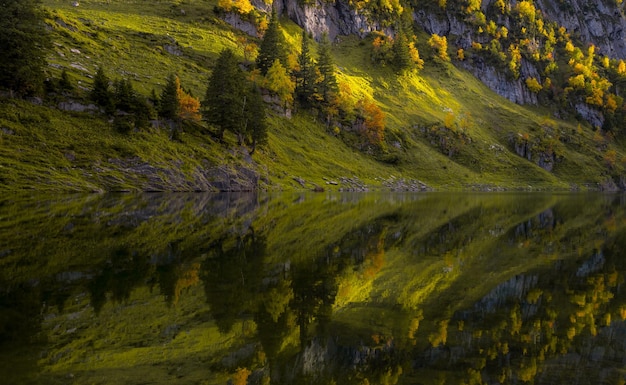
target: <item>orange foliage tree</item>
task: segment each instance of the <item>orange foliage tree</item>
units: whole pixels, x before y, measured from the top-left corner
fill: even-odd
[[[364,98],[357,103],[357,108],[358,114],[363,120],[361,131],[361,133],[370,145],[381,146],[384,141],[384,137],[385,125],[384,121],[385,117],[384,113],[372,99]]]
[[[192,96],[179,87],[177,90],[178,101],[179,105],[179,119],[197,122],[201,121],[200,106],[201,104],[199,99]]]

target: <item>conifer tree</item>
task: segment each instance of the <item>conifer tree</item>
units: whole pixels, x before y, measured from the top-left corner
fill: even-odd
[[[286,57],[283,39],[276,11],[272,9],[271,17],[266,31],[261,42],[258,55],[256,61],[257,69],[258,67],[261,72],[264,76],[277,58],[286,66]]]
[[[393,57],[393,63],[395,68],[399,71],[403,71],[411,67],[413,61],[412,61],[409,48],[409,43],[405,33],[401,29],[397,34],[392,47]]]
[[[120,79],[114,82],[114,89],[115,105],[117,109],[127,112],[134,112],[135,102],[136,95],[131,83],[130,80]]]
[[[110,89],[110,81],[103,68],[99,66],[94,77],[93,87],[90,94],[91,100],[99,106],[103,108],[106,113],[112,113],[114,109],[113,97],[112,93]]]
[[[62,91],[71,92],[75,89],[72,83],[66,70],[64,69],[63,68],[59,81],[59,89]]]
[[[146,98],[135,91],[130,80],[128,79],[119,79],[114,82],[114,100],[115,108],[126,113],[132,114],[132,116],[125,118],[127,122],[132,122],[132,126],[139,129],[148,127],[150,123],[149,120],[154,114],[154,110],[149,104]]]
[[[177,75],[171,74],[168,78],[165,86],[161,93],[159,107],[159,113],[161,117],[168,119],[177,119],[179,111],[179,95],[178,90],[180,87],[180,80]]]
[[[296,81],[295,91],[297,99],[301,104],[306,105],[312,102],[315,92],[315,81],[316,69],[309,48],[309,39],[305,31],[303,31],[302,36],[301,51],[298,60],[299,69],[294,73]]]
[[[31,95],[40,91],[44,77],[43,71],[46,64],[45,54],[50,45],[50,40],[45,28],[42,15],[39,6],[39,0],[4,0],[0,5],[0,87],[14,91],[20,95]]]
[[[330,42],[326,33],[324,33],[320,42],[317,66],[320,76],[319,82],[317,84],[318,91],[323,103],[327,105],[331,104],[332,100],[338,91],[338,84],[335,73],[334,63],[331,54],[331,49]]]
[[[254,85],[248,90],[247,101],[247,105],[245,109],[245,114],[247,122],[246,130],[246,135],[251,148],[249,154],[253,154],[258,146],[267,143],[267,128],[265,106],[262,96],[258,89]]]
[[[221,52],[217,60],[209,81],[202,109],[204,119],[217,128],[216,137],[222,141],[224,131],[238,132],[243,120],[243,113],[245,106],[245,90],[244,85],[245,79],[242,71],[232,50],[226,49]]]

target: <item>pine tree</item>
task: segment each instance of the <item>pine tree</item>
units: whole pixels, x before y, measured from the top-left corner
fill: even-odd
[[[113,113],[115,107],[113,101],[113,97],[112,93],[110,89],[110,81],[103,68],[99,66],[94,78],[93,87],[90,94],[91,100],[99,106],[103,108],[107,114]]]
[[[268,135],[267,132],[267,128],[265,106],[262,96],[256,87],[254,86],[249,90],[247,98],[248,100],[245,112],[247,123],[246,132],[251,147],[250,154],[253,154],[258,146],[266,143]]]
[[[234,54],[229,48],[220,53],[210,78],[202,108],[202,114],[206,120],[217,128],[216,137],[222,141],[224,131],[239,132],[243,121],[243,113],[245,106],[245,80],[244,75]]]
[[[70,92],[74,91],[74,87],[72,83],[66,70],[64,69],[63,68],[59,81],[59,89],[64,92]]]
[[[401,29],[397,34],[392,47],[393,57],[393,63],[395,68],[400,72],[410,68],[413,62],[411,57],[408,40],[404,32]]]
[[[178,90],[180,87],[180,80],[177,75],[171,74],[168,78],[165,86],[161,93],[159,107],[159,112],[160,116],[166,119],[178,119],[179,111],[179,97]]]
[[[286,66],[286,57],[283,39],[276,11],[272,9],[270,21],[267,29],[260,44],[259,51],[256,61],[257,67],[264,76],[275,60],[278,59]]]
[[[50,46],[50,40],[44,25],[41,11],[39,7],[40,3],[38,0],[4,0],[0,5],[0,87],[14,91],[21,95],[31,95],[40,91],[43,84],[44,75],[43,71],[46,65],[45,53]]]
[[[136,95],[131,83],[130,80],[120,79],[114,82],[114,89],[115,105],[117,109],[127,112],[134,112],[135,103]]]
[[[324,33],[320,42],[317,66],[321,78],[317,84],[318,91],[321,97],[322,101],[325,105],[330,105],[334,96],[336,96],[338,89],[338,84],[335,73],[334,63],[331,54],[331,49],[330,42],[326,33]]]
[[[309,48],[309,39],[305,31],[303,31],[302,36],[301,51],[298,60],[299,69],[294,73],[296,81],[295,91],[297,99],[301,104],[306,105],[310,104],[313,100],[315,92],[315,81],[316,69]]]

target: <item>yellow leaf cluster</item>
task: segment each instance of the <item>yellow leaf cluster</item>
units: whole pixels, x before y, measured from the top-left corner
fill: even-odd
[[[447,49],[448,45],[447,44],[447,40],[446,36],[440,36],[436,34],[432,34],[430,39],[428,41],[429,46],[434,49],[437,53],[438,58],[444,61],[450,61],[450,57],[448,56]]]
[[[530,77],[525,80],[526,85],[531,92],[536,93],[537,93],[542,90],[542,86],[535,77]]]

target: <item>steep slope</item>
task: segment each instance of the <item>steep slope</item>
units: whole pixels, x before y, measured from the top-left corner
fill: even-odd
[[[363,148],[353,120],[324,121],[316,112],[300,109],[288,117],[281,110],[270,113],[269,144],[250,157],[228,136],[225,144],[213,141],[204,125],[187,127],[180,142],[169,141],[167,129],[157,125],[149,131],[119,134],[89,106],[88,95],[96,69],[101,65],[115,78],[128,78],[143,95],[161,91],[168,75],[177,72],[185,89],[202,96],[215,59],[223,48],[233,49],[248,69],[260,38],[253,36],[266,18],[269,5],[259,3],[249,14],[225,13],[216,2],[195,0],[179,1],[82,1],[78,6],[46,0],[47,20],[55,45],[48,59],[50,78],[55,79],[65,69],[76,88],[72,94],[48,96],[41,106],[9,100],[0,102],[1,165],[11,171],[1,177],[8,189],[131,190],[221,190],[265,188],[294,189],[321,187],[346,189],[383,188],[420,190],[426,186],[443,189],[615,189],[622,186],[623,152],[617,128],[609,135],[583,121],[574,121],[570,106],[585,108],[593,116],[605,117],[602,112],[576,100],[584,100],[583,90],[576,98],[557,100],[549,91],[530,92],[524,76],[537,74],[536,64],[523,52],[517,80],[501,68],[502,64],[489,59],[489,53],[468,50],[464,61],[456,56],[457,44],[471,44],[478,29],[472,21],[477,11],[468,16],[461,3],[449,1],[444,12],[436,3],[413,6],[417,47],[425,62],[424,69],[399,75],[391,65],[373,60],[372,44],[381,33],[393,36],[395,16],[382,17],[366,4],[355,7],[343,2],[278,2],[274,6],[301,26],[283,17],[282,30],[292,53],[299,50],[302,25],[316,37],[328,31],[333,38],[332,50],[340,86],[349,90],[347,100],[353,104],[362,99],[371,99],[385,112],[385,142],[376,152]],[[447,35],[452,62],[440,60],[427,42],[431,33]],[[486,86],[519,103],[544,103],[543,107],[519,105],[505,100]],[[476,35],[485,41],[491,36],[484,32]],[[518,17],[510,14],[502,22]]]

